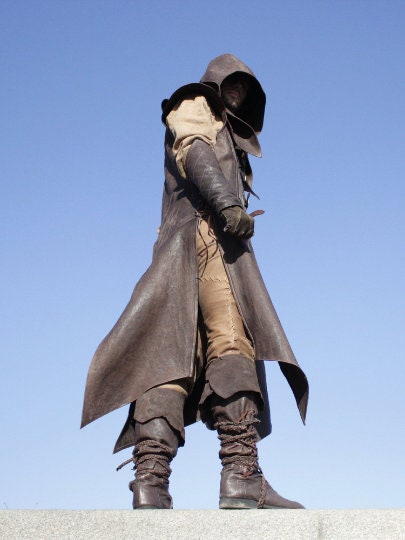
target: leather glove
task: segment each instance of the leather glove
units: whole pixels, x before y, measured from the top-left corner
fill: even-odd
[[[244,209],[239,206],[231,206],[223,209],[220,213],[221,217],[225,220],[225,224],[223,231],[240,238],[250,239],[254,233],[254,220]]]

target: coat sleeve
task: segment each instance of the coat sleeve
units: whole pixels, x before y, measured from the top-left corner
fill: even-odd
[[[201,139],[213,148],[218,134],[224,126],[223,120],[213,110],[208,103],[205,97],[201,95],[184,99],[177,104],[166,117],[166,124],[172,133],[175,139],[173,146],[173,150],[178,168],[181,175],[186,178],[185,166],[187,153],[194,140]]]

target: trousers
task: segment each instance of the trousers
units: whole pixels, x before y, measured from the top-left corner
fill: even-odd
[[[206,367],[216,358],[222,358],[229,355],[236,355],[244,357],[254,362],[254,350],[246,331],[234,297],[222,258],[216,235],[210,224],[210,216],[199,219],[197,230],[196,244],[198,267],[198,296],[199,308],[203,324],[205,348],[204,354]],[[164,384],[159,387],[172,389],[188,395],[198,375],[198,368],[196,368],[194,380],[179,380]]]
[[[242,318],[239,312],[224,265],[216,236],[213,229],[209,225],[209,218],[201,220],[197,234],[197,244],[199,295],[199,305],[205,329],[207,343],[206,358],[207,366],[215,358],[235,354],[254,360],[254,353],[252,345],[246,333]]]

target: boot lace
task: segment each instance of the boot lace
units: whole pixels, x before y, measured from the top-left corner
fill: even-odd
[[[258,462],[258,457],[256,443],[256,431],[253,424],[261,422],[254,417],[255,411],[246,411],[242,417],[237,423],[227,420],[221,420],[216,422],[214,426],[218,431],[218,437],[221,442],[220,458],[223,466],[233,463],[238,463],[248,470],[243,476],[248,476],[260,469]],[[239,452],[229,455],[225,449],[235,443],[242,445],[246,449],[244,453]]]
[[[245,478],[255,473],[260,474],[261,480],[260,493],[258,498],[257,509],[263,508],[267,490],[267,483],[259,466],[256,442],[256,432],[254,424],[261,422],[255,416],[256,410],[246,411],[237,423],[225,420],[217,421],[214,426],[218,431],[218,437],[221,442],[220,458],[223,466],[231,464],[238,464],[245,470],[241,475]],[[246,448],[244,453],[236,452],[234,454],[228,455],[226,448],[233,444],[241,445]]]
[[[149,440],[138,442],[135,448],[132,457],[119,465],[116,469],[117,471],[130,463],[134,463],[133,470],[137,470],[138,473],[151,470],[153,467],[153,474],[164,479],[168,479],[171,473],[171,469],[169,464],[173,457],[173,450],[169,447],[157,441]]]

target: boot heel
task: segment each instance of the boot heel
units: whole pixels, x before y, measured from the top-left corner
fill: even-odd
[[[224,497],[220,498],[219,508],[222,509],[257,509],[257,501],[247,499],[243,499]]]

